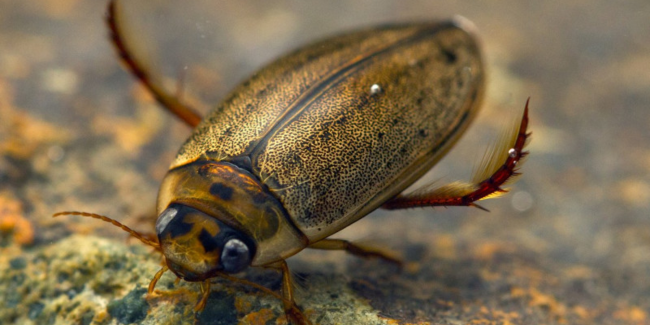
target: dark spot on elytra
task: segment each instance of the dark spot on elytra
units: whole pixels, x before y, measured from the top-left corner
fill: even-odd
[[[216,250],[220,247],[214,237],[209,234],[205,229],[202,229],[198,237],[198,239],[202,246],[203,246],[206,253],[211,252]]]
[[[457,55],[452,51],[451,50],[443,49],[442,51],[448,64],[450,64],[455,63],[457,59]]]
[[[385,134],[386,133],[380,132],[378,134],[378,138],[379,140],[383,139],[383,138]]]
[[[210,189],[210,193],[214,196],[221,198],[223,200],[227,201],[231,199],[233,194],[234,189],[221,183],[215,183],[211,185]]]
[[[429,135],[429,131],[425,129],[421,129],[420,131],[419,129],[419,134],[421,137],[425,137]]]

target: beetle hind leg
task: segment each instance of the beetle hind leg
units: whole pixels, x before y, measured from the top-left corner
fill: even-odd
[[[471,183],[456,182],[433,189],[425,188],[406,195],[399,195],[384,203],[383,209],[399,209],[432,206],[472,206],[486,210],[474,202],[499,196],[508,191],[501,186],[512,182],[519,175],[518,170],[529,152],[523,150],[530,137],[530,133],[527,133],[528,119],[528,100],[527,102],[521,122],[503,136],[494,149],[486,155],[476,172]]]
[[[194,109],[179,101],[177,97],[168,93],[157,78],[152,77],[151,69],[143,61],[138,59],[137,48],[134,44],[138,40],[130,40],[127,35],[129,35],[129,29],[121,14],[121,3],[117,0],[113,0],[109,3],[106,21],[110,31],[110,36],[114,46],[120,57],[129,70],[151,93],[160,104],[191,127],[195,127],[201,121],[201,117]]]
[[[378,258],[401,267],[403,266],[403,261],[389,252],[374,247],[353,243],[349,241],[340,239],[324,239],[309,245],[308,247],[313,249],[330,250],[344,250],[353,255],[364,258]]]
[[[299,309],[294,300],[293,293],[293,285],[290,272],[287,263],[283,260],[268,267],[279,270],[282,274],[282,300],[285,314],[289,324],[300,325],[310,325],[312,324],[300,309]]]

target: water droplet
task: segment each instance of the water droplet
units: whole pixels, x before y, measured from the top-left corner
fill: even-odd
[[[534,201],[534,199],[530,193],[526,191],[517,191],[512,195],[511,204],[514,209],[520,212],[524,212],[532,208]]]
[[[379,94],[382,90],[381,86],[378,84],[373,84],[370,88],[370,93],[371,95],[375,95]]]
[[[65,153],[64,149],[60,146],[56,145],[50,147],[47,151],[47,155],[49,159],[53,162],[57,162],[64,158]]]

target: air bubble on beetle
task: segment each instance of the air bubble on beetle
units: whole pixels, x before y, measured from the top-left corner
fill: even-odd
[[[511,148],[508,152],[509,157],[511,158],[515,158],[517,154],[517,151],[513,148]]]
[[[382,89],[380,85],[378,84],[373,84],[370,88],[370,94],[372,95],[376,95],[382,92]]]

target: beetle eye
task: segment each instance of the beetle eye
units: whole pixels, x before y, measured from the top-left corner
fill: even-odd
[[[161,213],[157,220],[155,228],[157,234],[161,234],[167,227],[174,217],[178,214],[178,210],[174,207],[169,207]]]
[[[223,266],[225,272],[230,273],[237,273],[241,271],[249,265],[251,258],[248,246],[243,242],[238,239],[234,238],[227,241],[223,248],[221,258],[221,262]]]

